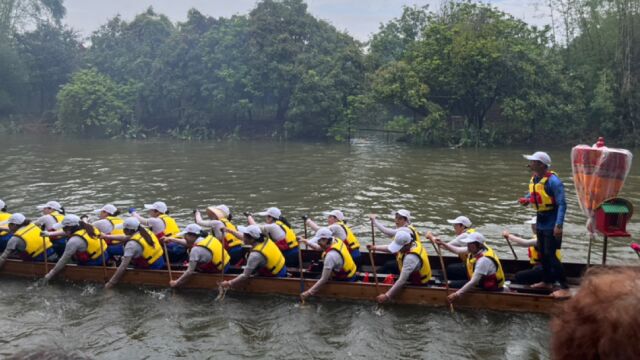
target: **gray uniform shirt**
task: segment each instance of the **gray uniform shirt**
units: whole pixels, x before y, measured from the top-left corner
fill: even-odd
[[[138,258],[138,257],[142,256],[143,252],[143,249],[141,245],[135,241],[128,241],[125,246],[124,249],[124,257]]]
[[[343,227],[339,224],[333,224],[328,226],[328,227],[332,232],[333,236],[342,240],[346,240],[347,234]],[[308,225],[310,226],[312,230],[316,231],[321,227],[316,224],[316,223],[309,219],[310,220],[307,220]]]
[[[394,297],[401,289],[406,283],[413,272],[419,270],[422,265],[420,257],[415,254],[411,253],[404,256],[402,270],[398,279],[387,293],[390,298]]]
[[[180,285],[184,283],[196,270],[198,264],[204,263],[205,264],[211,262],[212,258],[211,252],[207,249],[200,246],[194,246],[191,250],[189,256],[189,262],[187,270],[183,274],[177,281],[177,284]],[[201,237],[196,240],[195,245],[205,239]]]
[[[92,225],[96,227],[100,232],[106,234],[110,234],[114,229],[113,224],[107,219],[102,219],[92,223]]]
[[[36,220],[34,222],[37,226],[41,227],[44,226],[45,230],[50,231],[50,230],[54,230],[53,227],[57,222],[55,218],[51,215],[47,214],[49,215],[44,215],[40,217]]]
[[[285,239],[286,235],[285,231],[277,224],[275,223],[271,223],[273,224],[264,224],[263,227],[263,232],[267,234],[271,239],[275,241],[279,241],[283,239]]]
[[[413,234],[413,232],[409,227],[405,226],[398,228],[394,228],[396,229],[386,227],[376,219],[374,219],[373,222],[377,229],[378,229],[386,235],[392,238],[396,235],[397,231],[406,231],[410,233],[411,234]]]
[[[66,264],[70,261],[73,255],[77,252],[82,252],[87,250],[87,245],[86,241],[82,238],[78,236],[72,236],[66,243],[64,252],[60,258],[57,262],[55,266],[45,277],[48,280],[55,276],[58,272],[62,270]]]
[[[222,229],[226,227],[225,226],[223,222],[218,220],[196,220],[196,224],[213,229],[214,235],[215,237],[219,239],[223,238]]]

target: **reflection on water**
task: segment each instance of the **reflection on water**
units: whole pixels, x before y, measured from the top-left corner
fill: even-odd
[[[391,211],[402,207],[412,211],[414,223],[422,233],[427,229],[449,238],[453,233],[445,220],[463,214],[469,217],[504,259],[513,256],[499,234],[506,227],[517,233],[530,234],[523,222],[534,215],[515,201],[527,190],[528,172],[521,154],[537,149],[426,149],[362,139],[351,144],[184,142],[154,140],[141,142],[21,137],[1,137],[3,152],[0,197],[14,210],[32,217],[38,216],[35,206],[53,198],[63,203],[69,213],[86,214],[108,202],[124,209],[159,200],[165,201],[182,226],[191,221],[192,209],[222,203],[231,206],[238,224],[244,223],[243,211],[258,211],[269,206],[279,206],[298,232],[303,229],[300,216],[307,214],[322,221],[320,212],[334,208],[342,209],[364,244],[371,238],[367,214],[376,213],[391,223]],[[140,358],[163,357],[204,358],[329,358],[495,358],[528,359],[546,358],[548,345],[547,317],[541,316],[464,310],[451,315],[447,310],[418,307],[384,307],[380,313],[372,304],[325,301],[300,308],[289,298],[228,294],[222,304],[213,301],[215,293],[123,288],[106,293],[97,285],[57,283],[47,287],[30,286],[31,282],[4,278],[0,293],[0,356],[38,346],[76,350],[102,358]],[[554,167],[566,184],[569,206],[563,246],[568,261],[585,261],[587,237],[570,176],[570,149],[551,149]],[[626,263],[638,261],[628,247],[629,239],[612,239],[608,253],[609,262]],[[634,166],[622,194],[636,204],[640,198],[640,172]],[[629,227],[633,234],[640,230],[635,219]],[[600,241],[594,246],[596,260],[601,254]],[[526,249],[516,249],[525,258]],[[491,341],[480,335],[490,334]]]

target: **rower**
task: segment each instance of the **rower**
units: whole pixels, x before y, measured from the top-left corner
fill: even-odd
[[[135,211],[135,208],[131,208],[129,212],[144,226],[148,226],[157,238],[161,239],[166,236],[175,237],[180,231],[180,229],[176,222],[172,217],[168,215],[168,209],[166,204],[161,201],[157,201],[152,204],[145,204],[144,208],[148,210],[149,218],[144,218]],[[187,259],[188,255],[185,247],[176,243],[168,243],[167,248],[170,261],[180,263]]]
[[[540,282],[543,278],[542,266],[539,252],[537,247],[536,226],[537,217],[535,216],[530,220],[526,221],[525,224],[530,224],[533,235],[534,234],[532,239],[526,239],[513,235],[507,230],[503,230],[503,237],[516,244],[523,247],[528,247],[528,255],[530,263],[533,267],[531,269],[521,270],[516,273],[512,283],[517,284],[523,284],[528,285]],[[559,248],[556,252],[556,256],[560,261],[562,258],[561,251]]]
[[[431,279],[432,274],[430,265],[428,255],[424,247],[419,242],[415,241],[409,231],[403,229],[397,231],[392,242],[388,245],[376,245],[368,244],[367,247],[370,251],[383,252],[396,254],[396,260],[400,271],[400,275],[391,288],[386,293],[378,295],[376,299],[379,303],[384,303],[389,301],[396,296],[401,289],[407,282],[412,285],[419,286],[425,286]]]
[[[236,264],[243,259],[244,252],[242,248],[243,243],[241,239],[237,237],[230,232],[223,232],[223,228],[237,231],[237,227],[231,222],[232,216],[229,208],[225,205],[220,205],[216,206],[211,206],[206,209],[206,213],[211,220],[203,220],[199,211],[195,209],[194,213],[195,221],[198,225],[211,228],[215,237],[219,239],[224,239],[225,248],[229,254],[231,264]]]
[[[55,227],[63,230],[68,238],[63,255],[59,259],[54,268],[49,271],[44,277],[45,281],[51,280],[55,275],[61,271],[70,260],[75,260],[76,264],[83,266],[99,266],[108,261],[107,245],[105,241],[99,238],[99,230],[95,227],[82,221],[77,215],[69,214],[64,217],[61,223],[55,225]],[[42,235],[47,236],[47,232],[43,232]]]
[[[288,221],[282,216],[281,212],[278,208],[272,207],[264,211],[256,214],[257,215],[266,217],[266,223],[262,227],[268,237],[273,240],[284,256],[286,261],[286,265],[290,267],[294,267],[298,266],[298,258],[299,246],[297,238]],[[251,214],[247,213],[247,220],[250,225],[255,225],[256,223]]]
[[[562,247],[563,224],[566,210],[564,185],[555,172],[550,171],[551,159],[546,152],[537,152],[531,155],[523,155],[529,162],[528,166],[533,173],[529,185],[529,192],[525,197],[520,199],[520,203],[524,206],[531,204],[536,212],[537,219],[536,226],[536,233],[541,260],[543,276],[542,281],[532,285],[531,288],[539,288],[552,289],[555,281],[559,282],[561,288],[552,294],[556,297],[566,297],[570,296],[569,288],[562,263],[556,256],[556,251]]]
[[[125,244],[122,260],[115,273],[105,286],[105,288],[111,288],[116,285],[130,263],[136,268],[141,269],[151,269],[155,270],[164,268],[165,265],[163,248],[155,234],[145,229],[136,218],[130,217],[123,222],[124,235],[106,235],[102,234],[100,237],[106,240],[127,240]]]
[[[113,204],[107,204],[93,212],[97,213],[100,219],[92,223],[101,233],[111,235],[123,235],[122,225],[124,220],[120,217],[119,218],[120,212]],[[107,251],[111,257],[115,255],[120,256],[124,255],[124,245],[118,241],[114,241],[108,244]]]
[[[50,239],[53,245],[55,251],[58,256],[61,256],[64,250],[67,239],[62,231],[56,231],[54,225],[61,222],[65,213],[63,206],[58,201],[49,201],[45,204],[37,206],[38,210],[40,210],[43,215],[33,222],[38,226],[40,226],[42,230],[45,230],[51,233]]]
[[[300,238],[301,241],[307,244],[311,249],[323,251],[322,255],[323,263],[323,270],[320,279],[308,290],[300,294],[303,300],[314,295],[331,279],[337,281],[354,282],[357,280],[356,273],[357,269],[354,261],[350,254],[346,243],[338,238],[334,238],[333,231],[326,227],[318,229],[313,238],[309,240]]]
[[[237,237],[242,238],[245,244],[252,246],[251,252],[247,260],[247,264],[244,269],[243,273],[232,280],[222,282],[221,286],[226,289],[236,286],[249,279],[255,270],[260,276],[273,277],[287,277],[287,268],[283,254],[273,240],[263,233],[258,225],[251,225],[246,227],[240,225],[237,231],[224,229],[224,232],[229,231],[234,233]]]
[[[0,199],[0,222],[3,226],[0,229],[0,252],[3,252],[6,247],[7,243],[11,237],[8,227],[4,226],[7,222],[11,215],[11,213],[7,212],[7,207],[4,201]]]
[[[328,228],[332,231],[333,236],[345,242],[348,247],[350,255],[355,263],[359,266],[361,254],[360,251],[360,244],[357,238],[352,231],[349,226],[346,226],[344,214],[339,210],[333,210],[328,212],[324,212],[323,215],[327,216]],[[317,231],[320,227],[313,221],[305,216],[302,218],[312,230]]]
[[[13,254],[17,254],[25,261],[41,262],[45,260],[45,249],[47,260],[52,262],[58,259],[51,241],[46,237],[41,236],[42,230],[36,224],[32,223],[21,213],[13,213],[7,221],[9,231],[12,235],[5,249],[0,257],[0,267],[3,266],[7,258]]]
[[[454,253],[467,255],[466,265],[468,274],[469,281],[463,280],[450,281],[450,287],[459,289],[447,297],[451,303],[461,296],[470,289],[477,286],[480,289],[488,291],[502,291],[505,279],[504,273],[499,259],[492,249],[486,245],[486,241],[483,235],[476,231],[461,239],[462,243],[466,244],[466,248],[459,247],[450,245],[440,240],[436,240],[438,245],[447,249]]]
[[[162,241],[178,243],[186,247],[191,249],[189,253],[189,264],[187,269],[177,280],[173,280],[169,283],[171,287],[177,287],[183,284],[197,271],[207,273],[214,273],[227,272],[229,269],[230,256],[228,252],[222,248],[222,243],[214,236],[206,233],[198,224],[190,224],[185,227],[184,231],[178,234],[184,238],[177,238],[165,237]]]
[[[450,224],[452,224],[455,236],[455,238],[447,243],[451,246],[465,247],[467,245],[461,241],[476,230],[472,227],[472,223],[468,217],[464,216],[459,216],[454,219],[446,221]],[[461,262],[450,263],[446,268],[448,280],[463,280],[467,281],[469,280],[466,267],[466,257],[460,255]],[[430,232],[425,235],[429,238],[433,236]],[[439,240],[438,236],[433,238]]]
[[[376,228],[389,237],[394,238],[398,230],[403,230],[408,231],[411,235],[413,240],[417,243],[421,244],[420,236],[417,230],[411,223],[411,215],[409,211],[404,209],[399,209],[394,214],[395,229],[385,227],[384,225],[377,220],[377,215],[371,213],[369,216]],[[399,274],[399,269],[397,266],[397,261],[390,260],[384,263],[381,270],[382,272],[392,274]]]

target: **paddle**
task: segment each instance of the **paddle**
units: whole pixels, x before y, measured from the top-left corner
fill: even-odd
[[[503,237],[504,237],[511,250],[512,253],[516,261],[517,259],[518,261],[518,257],[516,253],[513,248],[508,235],[504,235]]]
[[[161,240],[162,244],[163,244],[165,259],[167,267],[170,280],[171,281],[173,281],[171,265],[167,248],[166,242],[163,240]]]
[[[377,276],[377,272],[375,263],[374,259],[375,249],[375,238],[374,223],[372,218],[371,220],[371,225],[372,243],[372,247],[370,251],[369,252],[370,261],[372,268],[374,276],[376,291],[376,295],[380,295],[379,286],[379,282]]]
[[[448,298],[449,292],[450,294],[449,287],[448,277],[447,273],[443,258],[441,252],[439,248],[435,242],[435,238],[431,232],[427,232],[426,236],[430,241],[434,247],[438,255],[445,283],[446,293]],[[454,308],[452,303],[448,301],[449,303],[451,313],[455,312],[454,311]]]
[[[48,272],[48,258],[46,244],[46,239],[44,235],[42,235],[43,244],[44,254],[44,262],[45,272],[44,270],[45,276]]]
[[[108,280],[107,279],[106,258],[105,257],[104,240],[99,237],[98,238],[98,239],[100,243],[102,254],[102,264],[103,268],[104,278],[105,284]]]

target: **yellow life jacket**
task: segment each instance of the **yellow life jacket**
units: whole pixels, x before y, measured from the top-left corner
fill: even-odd
[[[530,246],[528,249],[528,254],[530,261],[531,265],[537,265],[541,263],[541,260],[540,255],[535,246]],[[555,254],[557,259],[562,262],[562,254],[560,249],[557,249]]]
[[[420,258],[421,262],[421,266],[419,270],[412,273],[409,280],[412,284],[418,285],[422,285],[428,283],[431,279],[432,273],[429,260],[427,251],[420,243],[416,243],[416,245],[412,247],[412,249],[406,253],[400,252],[396,255],[396,259],[398,266],[399,270],[402,271],[404,257],[408,254],[415,254]]]
[[[360,244],[357,238],[353,233],[351,229],[342,221],[340,221],[336,223],[339,224],[343,229],[347,235],[346,239],[340,239],[343,240],[348,246],[350,251],[360,250]]]
[[[253,247],[252,252],[257,252],[264,256],[267,263],[265,267],[262,272],[266,272],[272,275],[276,275],[282,270],[285,265],[285,259],[282,253],[275,243],[271,239],[267,239],[263,242]]]
[[[86,242],[87,246],[86,252],[91,260],[95,260],[101,257],[104,249],[106,252],[107,246],[106,241],[97,237],[93,237],[88,234],[86,230],[82,229],[73,233],[70,237],[77,236],[82,238]],[[94,227],[95,234],[99,234],[99,230]]]
[[[153,242],[153,246],[150,246],[140,233],[138,232],[132,236],[130,240],[136,242],[142,246],[143,251],[142,256],[143,260],[134,262],[139,264],[146,263],[146,265],[151,265],[163,255],[163,248],[158,239],[151,231],[148,231],[151,237]]]
[[[0,223],[8,221],[12,214],[10,213],[0,211]],[[4,228],[2,229],[0,229],[0,236],[3,236],[8,234],[8,229]]]
[[[165,223],[165,228],[163,232],[164,236],[169,237],[170,237],[174,236],[180,232],[180,229],[176,222],[173,218],[168,215],[164,214],[162,214],[158,217]]]
[[[222,244],[217,238],[210,234],[208,237],[196,244],[196,246],[202,247],[208,250],[212,254],[212,258],[211,263],[218,269],[216,270],[222,271],[228,264],[230,260],[230,257],[227,251],[222,249]],[[224,265],[223,262],[223,250],[224,252]]]
[[[111,235],[124,235],[124,232],[122,228],[117,228],[116,225],[122,225],[124,221],[120,218],[115,216],[108,216],[106,219],[112,224],[113,228],[113,229],[110,234]]]
[[[421,241],[419,233],[413,225],[408,225],[407,228],[409,228],[411,231],[413,240],[417,243],[420,243],[421,245]]]
[[[225,232],[225,248],[228,249],[238,246],[242,246],[243,245],[243,241],[230,232]],[[232,230],[237,231],[237,227],[227,219],[220,219],[220,221],[224,224],[225,228]]]
[[[58,212],[54,210],[49,215],[53,217],[56,222],[57,223],[61,223],[64,218],[64,215],[63,215]],[[42,229],[44,230],[48,230],[48,231],[52,230],[56,230],[52,228],[48,228],[50,229]]]
[[[36,258],[44,252],[45,248],[48,249],[52,247],[52,244],[48,237],[43,238],[41,235],[42,230],[37,226],[32,223],[17,230],[17,231],[12,235],[21,239],[25,242],[26,246],[25,251],[28,256],[32,258]]]
[[[497,270],[495,274],[484,276],[479,283],[480,287],[489,290],[496,290],[503,287],[505,280],[505,276],[499,259],[491,247],[484,245],[486,249],[483,253],[475,256],[469,253],[467,256],[466,268],[470,280],[473,276],[477,260],[484,256],[492,260],[496,266]]]
[[[281,221],[277,220],[275,223],[285,232],[285,239],[288,249],[285,250],[293,249],[299,246],[296,235],[295,234],[293,230]]]
[[[554,210],[556,207],[555,198],[549,195],[545,190],[545,186],[549,178],[554,175],[557,176],[556,172],[548,172],[545,176],[540,179],[538,183],[534,183],[535,176],[531,176],[529,187],[529,193],[530,195],[529,200],[537,212],[545,212]]]
[[[356,275],[357,268],[349,251],[349,249],[343,241],[338,239],[331,244],[322,254],[323,259],[330,251],[334,250],[339,253],[343,260],[343,265],[340,271],[336,272],[334,270],[333,275],[334,279],[347,279],[351,278]]]

